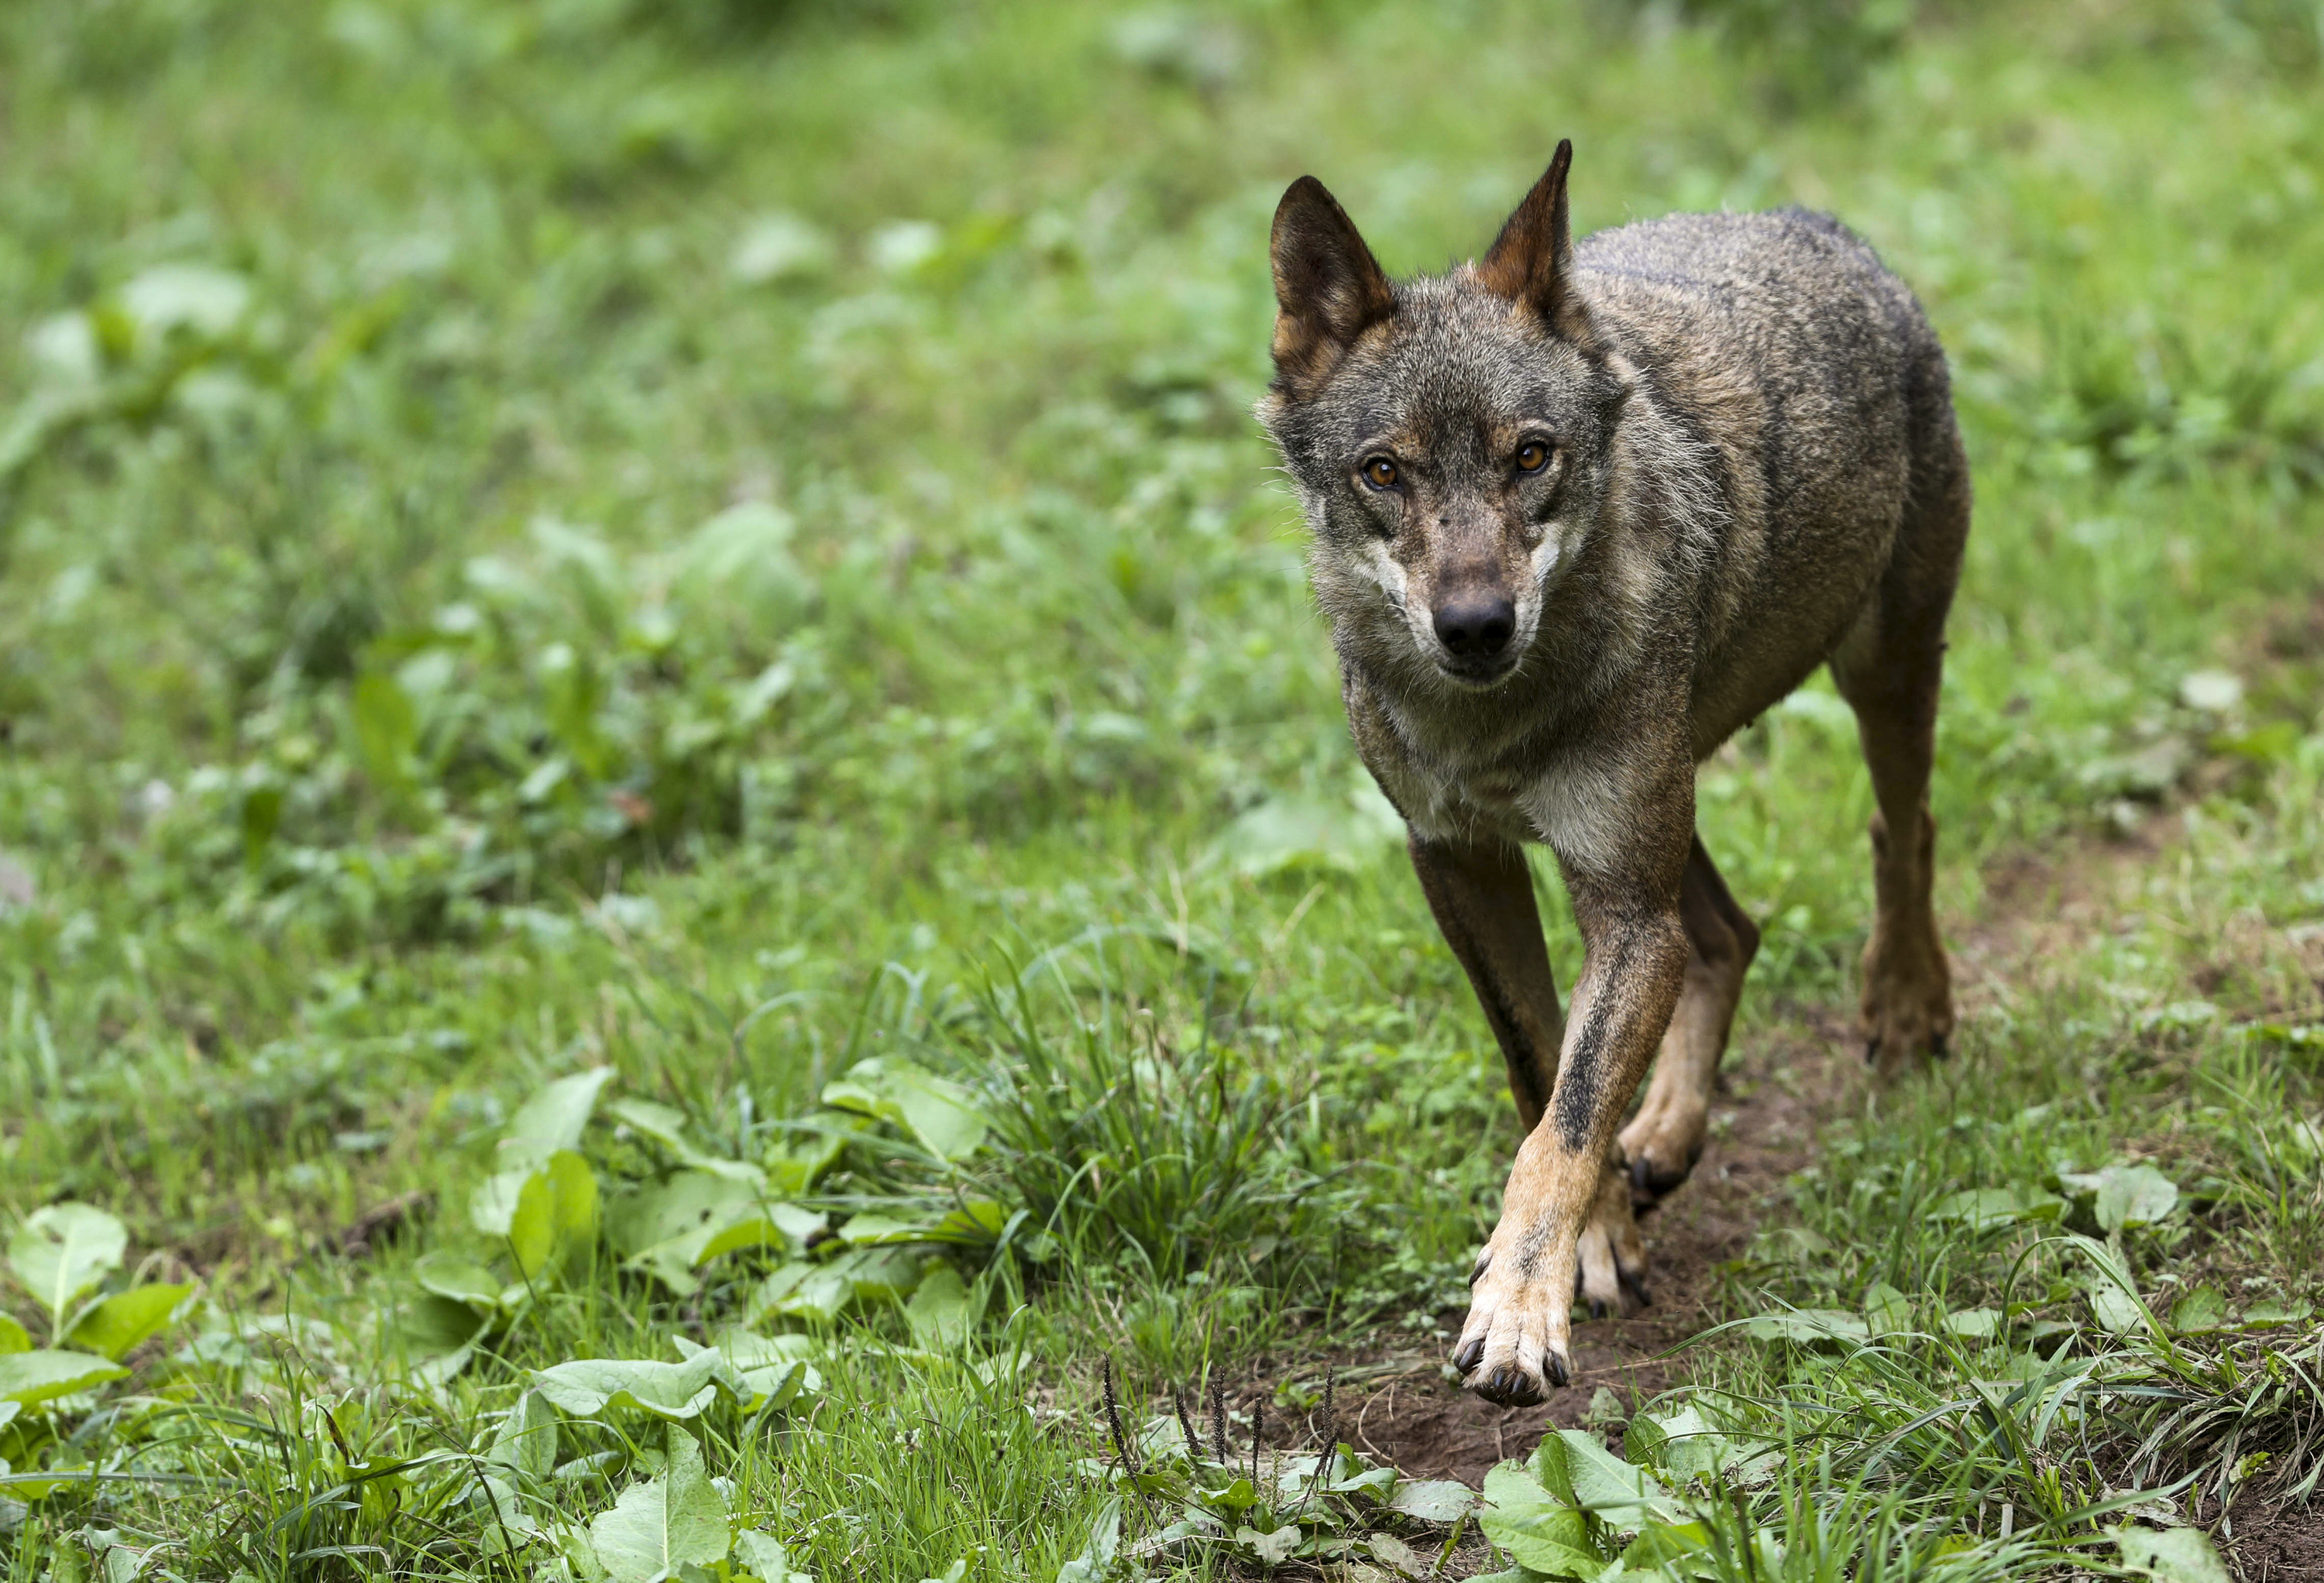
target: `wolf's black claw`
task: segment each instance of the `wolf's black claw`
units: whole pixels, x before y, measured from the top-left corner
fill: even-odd
[[[1570,1375],[1564,1358],[1554,1351],[1548,1354],[1545,1359],[1545,1371],[1550,1381],[1554,1386],[1563,1387],[1570,1384]]]
[[[1608,1315],[1608,1305],[1603,1299],[1591,1299],[1590,1306],[1593,1320],[1603,1321]]]
[[[1484,1339],[1480,1336],[1461,1345],[1453,1354],[1452,1362],[1458,1371],[1465,1375],[1474,1370],[1480,1359],[1484,1348]]]
[[[1492,1375],[1476,1385],[1475,1393],[1488,1400],[1503,1406],[1527,1406],[1536,1404],[1544,1400],[1544,1394],[1533,1379],[1513,1366],[1495,1369]]]
[[[1487,1249],[1479,1255],[1468,1281],[1468,1285],[1472,1289],[1480,1279],[1485,1275],[1490,1264],[1492,1256],[1490,1250]]]
[[[1631,1296],[1641,1310],[1652,1306],[1651,1293],[1640,1277],[1629,1272],[1618,1269],[1618,1279],[1621,1285]]]

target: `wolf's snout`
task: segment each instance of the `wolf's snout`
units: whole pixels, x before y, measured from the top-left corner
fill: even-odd
[[[1516,628],[1515,603],[1499,594],[1462,594],[1435,607],[1433,616],[1434,630],[1449,653],[1462,659],[1485,659],[1498,655],[1506,648]]]

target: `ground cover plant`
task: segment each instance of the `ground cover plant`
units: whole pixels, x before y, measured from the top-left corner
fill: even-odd
[[[0,14],[0,1551],[13,1578],[1075,1578],[1147,1577],[2294,1578],[2324,1564],[2324,142],[2316,14],[2301,5],[1377,6],[1301,0],[1156,8],[816,0],[362,0],[300,8],[117,0]],[[1968,1013],[1951,1061],[1888,1089],[1845,1075],[1869,800],[1843,705],[1819,679],[1703,768],[1705,839],[1766,934],[1738,1040],[1820,1125],[1746,1243],[1665,1303],[1688,1316],[1666,1394],[1579,1390],[1467,1496],[1363,1451],[1354,1394],[1383,1367],[1428,1382],[1516,1136],[1499,1059],[1347,745],[1290,510],[1247,413],[1267,373],[1266,220],[1291,176],[1323,175],[1399,272],[1475,251],[1563,134],[1577,141],[1577,227],[1681,208],[1803,202],[1843,215],[1921,291],[1951,352],[1979,497],[1940,726],[1941,896]],[[1546,865],[1541,890],[1565,980],[1579,950]]]

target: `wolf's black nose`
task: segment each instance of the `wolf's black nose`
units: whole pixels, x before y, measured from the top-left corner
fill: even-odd
[[[1510,599],[1496,594],[1459,595],[1434,609],[1433,622],[1436,635],[1452,655],[1462,658],[1486,658],[1498,654],[1507,646],[1515,628],[1515,608]]]

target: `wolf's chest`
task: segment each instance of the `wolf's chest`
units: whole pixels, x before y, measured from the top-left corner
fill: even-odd
[[[1600,867],[1619,845],[1633,789],[1618,759],[1590,750],[1585,741],[1526,753],[1487,754],[1479,744],[1455,741],[1416,743],[1382,718],[1372,732],[1357,731],[1360,751],[1388,796],[1403,812],[1414,833],[1425,840],[1550,844],[1563,861]]]
[[[1427,839],[1475,840],[1491,838],[1512,842],[1536,842],[1546,838],[1532,811],[1541,778],[1537,767],[1492,760],[1476,750],[1477,743],[1415,742],[1405,732],[1379,732],[1369,741],[1359,732],[1359,744],[1368,766],[1416,833]]]

